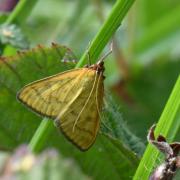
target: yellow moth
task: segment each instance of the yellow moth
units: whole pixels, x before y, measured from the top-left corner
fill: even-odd
[[[33,82],[27,85],[21,89],[18,93],[17,97],[21,102],[40,115],[54,119],[56,125],[70,141],[74,144],[81,150],[85,150],[89,149],[94,142],[96,138],[100,125],[100,112],[102,108],[103,103],[104,91],[104,75],[103,77],[104,66],[103,57],[98,63],[93,65],[82,68],[70,70]]]

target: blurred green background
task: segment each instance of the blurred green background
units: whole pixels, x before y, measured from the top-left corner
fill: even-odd
[[[123,120],[133,134],[140,138],[146,144],[146,137],[148,129],[152,124],[157,122],[163,110],[174,85],[180,72],[180,0],[137,0],[124,19],[122,24],[114,36],[115,48],[114,53],[105,61],[105,72],[106,78],[105,83],[108,93],[105,95],[112,94],[113,100],[117,105]],[[87,50],[89,44],[100,28],[111,10],[115,0],[88,0],[84,1],[80,0],[38,0],[33,9],[29,14],[26,22],[21,22],[21,17],[17,18],[17,23],[24,35],[27,39],[31,48],[39,44],[49,47],[52,42],[65,45],[71,48],[79,60],[83,53]],[[40,122],[34,119],[34,125],[30,124],[33,132],[18,140],[17,144],[24,142],[29,142],[35,130]],[[88,170],[89,176],[95,179],[100,176],[95,173],[90,174],[91,168],[84,170],[83,168],[90,162],[88,161],[82,167],[86,174]],[[65,156],[71,156],[71,150],[63,146],[59,146]],[[4,22],[9,12],[5,13],[1,12],[0,22]],[[78,159],[80,166],[83,163],[80,154],[72,158]],[[1,148],[7,148],[14,149],[16,143],[9,145]],[[10,115],[8,109],[5,113],[4,119],[8,119]],[[176,137],[176,141],[180,139],[180,130]],[[91,155],[99,155],[93,149]],[[9,55],[9,49],[6,49],[4,54]],[[29,112],[27,115],[32,118],[36,118]],[[108,45],[103,53],[108,51],[109,47]],[[27,110],[21,106],[25,114]],[[26,124],[21,127],[26,129]],[[12,47],[9,47],[13,55]],[[92,158],[87,155],[89,160]],[[23,135],[24,129],[21,130]],[[115,180],[118,176],[114,176]],[[105,177],[102,179],[109,179]]]

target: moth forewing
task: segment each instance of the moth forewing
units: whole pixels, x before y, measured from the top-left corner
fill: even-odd
[[[99,62],[99,63],[86,68],[82,68],[70,70],[65,72],[36,81],[27,85],[23,88],[19,92],[17,96],[20,101],[32,110],[37,113],[43,116],[52,118],[68,139],[72,142],[78,147],[82,150],[87,150],[94,142],[96,138],[99,129],[100,119],[100,112],[102,107],[103,101],[104,88],[103,79],[104,81],[103,73],[104,69],[103,62]]]
[[[80,94],[78,96],[71,104],[69,104],[67,111],[62,114],[55,120],[56,122],[67,137],[82,150],[86,150],[92,145],[96,138],[98,130],[99,130],[99,115],[96,98],[96,92],[97,88],[100,90],[98,94],[98,104],[102,104],[103,78],[98,75],[94,70],[89,69],[86,73],[86,76],[83,76],[81,81],[82,83],[81,87],[83,87]],[[101,82],[100,80],[98,81],[99,76],[101,78]],[[100,106],[99,109],[101,109]]]
[[[35,112],[43,116],[46,116],[55,119],[61,110],[62,111],[65,104],[63,100],[64,96],[67,92],[71,90],[70,83],[72,83],[74,80],[79,74],[82,69],[74,69],[65,72],[36,81],[29,84],[24,87],[19,91],[16,98],[29,108]],[[37,104],[33,103],[37,101]]]

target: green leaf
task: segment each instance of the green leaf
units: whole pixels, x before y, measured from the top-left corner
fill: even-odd
[[[7,149],[12,149],[18,145],[29,141],[40,122],[40,118],[16,101],[16,92],[26,84],[33,81],[74,67],[74,62],[63,63],[64,59],[68,57],[74,60],[75,58],[71,51],[65,47],[56,45],[55,44],[52,48],[39,47],[28,51],[22,52],[13,57],[5,58],[1,58],[0,69],[0,112],[1,116],[0,121],[0,128],[5,131],[1,131],[2,135],[1,144],[2,148]],[[53,124],[52,120],[44,119],[41,124],[45,131],[36,131],[35,135],[31,142],[30,147],[35,146],[38,151],[51,146],[55,147],[65,156],[75,158],[85,173],[97,179],[103,178],[104,179],[108,179],[112,177],[115,179],[123,179],[127,178],[134,173],[138,163],[138,159],[134,153],[122,143],[120,139],[106,135],[101,134],[99,135],[95,144],[88,152],[81,152],[64,137]],[[108,162],[105,165],[104,162]]]
[[[145,148],[145,146],[141,139],[139,138],[134,134],[130,130],[127,124],[122,117],[121,113],[120,112],[120,108],[118,108],[117,104],[112,97],[108,94],[107,94],[105,98],[105,105],[102,115],[103,113],[102,120],[102,131],[104,134],[108,134],[124,143],[130,149],[134,152],[140,157],[143,153]]]

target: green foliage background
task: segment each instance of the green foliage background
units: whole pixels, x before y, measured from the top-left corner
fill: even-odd
[[[147,131],[152,124],[157,122],[164,108],[179,74],[180,68],[180,5],[178,0],[167,1],[159,0],[139,0],[134,3],[116,33],[114,37],[118,46],[119,53],[122,58],[120,59],[115,56],[108,57],[105,66],[106,70],[105,72],[106,78],[105,83],[107,91],[105,93],[107,97],[112,96],[110,102],[105,108],[110,110],[105,112],[105,115],[109,114],[104,121],[110,128],[112,132],[102,127],[102,133],[98,138],[94,146],[87,152],[83,153],[78,151],[58,133],[54,126],[50,125],[43,147],[56,147],[65,158],[70,158],[74,159],[83,172],[93,179],[131,179],[138,165],[138,158],[131,150],[140,156],[142,155],[144,144],[147,144],[146,139]],[[1,115],[0,120],[0,148],[5,149],[12,150],[20,144],[25,143],[29,143],[39,124],[42,118],[38,117],[29,111],[16,101],[15,94],[22,86],[37,79],[69,69],[75,65],[65,66],[60,61],[59,53],[53,48],[44,48],[50,46],[51,42],[55,42],[70,47],[79,59],[86,50],[90,43],[101,27],[103,22],[107,17],[116,1],[88,0],[89,1],[73,0],[66,1],[64,0],[39,0],[37,1],[31,1],[30,5],[19,15],[12,21],[8,19],[8,14],[2,14],[0,20],[2,23],[10,21],[18,25],[27,39],[31,48],[36,47],[38,43],[44,45],[43,49],[35,50],[21,56],[15,56],[12,61],[9,57],[8,61],[17,74],[10,70],[6,63],[0,63],[0,111]],[[9,45],[1,46],[4,56],[15,55],[17,49]],[[127,77],[123,72],[123,67],[119,65],[119,61],[124,61],[127,65]],[[180,140],[180,131],[178,130],[176,134],[175,140]],[[104,52],[108,51],[109,47],[107,46]],[[62,47],[58,47],[60,51]]]

